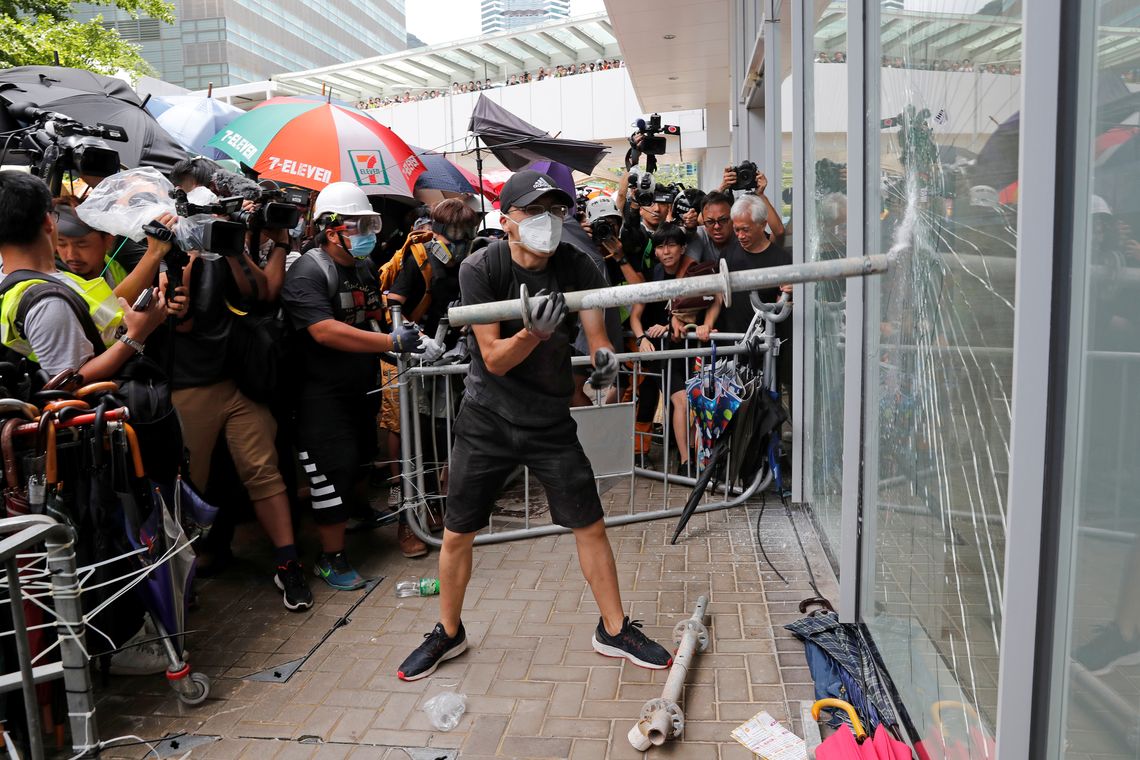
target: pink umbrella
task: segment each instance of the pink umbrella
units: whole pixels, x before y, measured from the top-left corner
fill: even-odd
[[[812,705],[812,715],[818,721],[821,708],[830,707],[842,709],[848,714],[855,732],[848,725],[844,724],[818,747],[815,755],[818,760],[912,760],[912,755],[908,746],[894,738],[883,725],[878,725],[873,739],[867,736],[861,722],[852,705],[844,701],[835,699],[821,699]]]

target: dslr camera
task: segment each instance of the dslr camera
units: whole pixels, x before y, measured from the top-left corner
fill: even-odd
[[[124,142],[128,139],[124,128],[106,124],[88,126],[65,115],[38,108],[30,103],[15,103],[7,107],[9,112],[18,121],[30,123],[21,141],[24,155],[33,172],[48,184],[54,197],[61,193],[63,175],[67,172],[101,178],[111,176],[120,170],[120,155],[106,144],[106,140]],[[3,157],[0,151],[0,164]]]
[[[617,237],[618,232],[609,218],[603,218],[595,221],[590,224],[591,236],[594,242],[599,245]]]
[[[753,192],[758,188],[757,179],[758,167],[754,162],[746,160],[728,170],[734,172],[736,176],[736,180],[730,189],[737,191]]]

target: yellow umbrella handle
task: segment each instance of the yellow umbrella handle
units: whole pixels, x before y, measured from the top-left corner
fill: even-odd
[[[974,708],[970,705],[959,701],[951,700],[941,700],[933,703],[930,709],[931,715],[940,732],[942,732],[942,721],[941,717],[943,710],[950,709],[966,713],[969,717],[981,723],[980,717]]]
[[[850,719],[853,727],[856,740],[860,743],[866,741],[867,735],[859,718],[853,706],[849,703],[842,700],[831,698],[826,698],[817,701],[813,704],[811,709],[812,715],[815,720],[819,719],[821,709],[829,707],[841,709],[845,711]]]

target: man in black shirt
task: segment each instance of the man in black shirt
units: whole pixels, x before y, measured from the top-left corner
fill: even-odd
[[[613,555],[605,530],[602,508],[590,465],[582,448],[568,407],[573,388],[570,358],[575,329],[560,292],[604,286],[604,279],[586,254],[561,242],[562,221],[574,201],[548,176],[531,170],[515,173],[501,191],[502,224],[510,242],[498,242],[470,256],[460,268],[463,304],[487,303],[517,296],[521,284],[533,295],[526,319],[473,326],[467,387],[455,426],[443,545],[440,554],[440,621],[401,666],[397,676],[406,681],[430,676],[441,662],[465,652],[466,638],[460,616],[465,588],[470,579],[474,533],[486,526],[495,499],[508,474],[519,464],[525,464],[544,485],[553,521],[574,531],[580,563],[602,615],[592,641],[594,649],[605,655],[626,658],[639,665],[660,670],[672,662],[666,650],[650,640],[624,616]],[[616,379],[618,364],[606,334],[602,312],[594,310],[579,313],[595,361],[591,386],[604,389]]]
[[[300,372],[297,411],[298,458],[310,482],[312,505],[322,548],[314,568],[316,575],[338,590],[360,589],[366,581],[351,566],[343,550],[348,508],[364,465],[371,462],[376,443],[375,422],[379,402],[368,393],[376,387],[379,352],[415,352],[420,346],[419,330],[409,323],[389,335],[381,332],[382,306],[375,270],[369,258],[380,230],[379,215],[373,211],[363,190],[352,183],[336,182],[322,190],[314,204],[319,246],[306,252],[288,271],[281,296],[289,319],[300,335]]]
[[[720,258],[727,261],[730,272],[767,268],[791,264],[791,255],[765,234],[766,206],[755,195],[744,195],[733,205],[731,215],[737,246],[725,246]],[[741,333],[747,329],[755,313],[749,298],[732,298],[732,304],[722,310],[719,327],[722,332]],[[791,285],[762,289],[758,292],[762,302],[774,303],[782,292],[791,293]]]
[[[743,195],[734,204],[731,212],[734,232],[740,247],[727,249],[723,257],[728,263],[729,270],[733,272],[787,265],[792,263],[791,255],[765,232],[768,211],[765,202],[755,195]],[[755,315],[750,298],[744,293],[742,298],[732,298],[732,305],[723,309],[719,323],[720,331],[734,333],[745,332]],[[787,319],[777,325],[776,335],[781,340],[781,352],[776,366],[780,384],[790,385],[791,363],[791,320]],[[759,299],[765,303],[775,303],[783,291],[791,298],[792,285],[784,285],[758,290]]]

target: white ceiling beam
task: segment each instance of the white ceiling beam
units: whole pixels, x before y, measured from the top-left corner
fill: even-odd
[[[475,54],[465,49],[456,49],[453,51],[477,67],[485,69],[489,73],[496,75],[501,74],[501,65],[486,58]]]
[[[412,67],[430,76],[445,82],[450,83],[454,78],[450,73],[441,71],[414,60],[410,59],[405,59],[401,63]]]
[[[549,43],[576,62],[579,58],[579,52],[572,47],[566,44],[548,32],[541,32],[540,36]]]
[[[577,38],[593,50],[600,56],[604,56],[605,52],[605,46],[595,39],[576,27],[569,27],[568,30]]]
[[[461,73],[469,80],[474,78],[476,73],[475,70],[461,65],[439,54],[430,54],[430,58],[435,61],[457,73]]]
[[[407,86],[409,83],[416,86],[427,86],[428,81],[412,74],[391,64],[386,64],[383,68],[392,74],[397,81],[398,86]]]
[[[499,47],[489,43],[484,43],[482,46],[503,58],[518,68],[525,68],[525,61],[512,54],[505,51]]]
[[[538,48],[526,42],[520,36],[507,41],[511,44],[522,50],[536,59],[545,65],[551,65],[551,59],[549,55]]]

